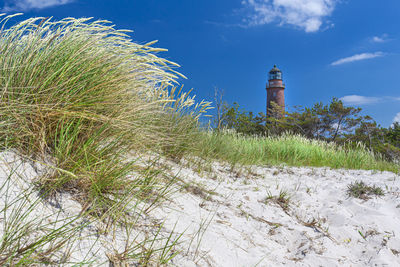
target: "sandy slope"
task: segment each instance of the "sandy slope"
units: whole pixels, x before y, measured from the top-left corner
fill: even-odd
[[[185,230],[185,237],[194,239],[189,250],[184,246],[183,253],[175,258],[173,262],[177,266],[339,266],[400,266],[400,177],[392,173],[386,172],[335,170],[323,168],[263,168],[259,167],[245,168],[240,172],[231,172],[228,168],[214,162],[211,172],[200,175],[189,169],[180,170],[180,166],[174,166],[176,172],[194,187],[189,187],[190,194],[183,192],[179,193],[169,205],[158,211],[159,219],[165,218],[170,228],[177,222],[176,230]],[[349,184],[361,180],[370,185],[380,186],[385,192],[385,196],[366,200],[349,198],[346,191]],[[291,197],[289,207],[286,211],[273,201],[265,202],[268,195],[277,196],[281,190],[287,191]],[[216,193],[208,194],[195,189],[196,186]]]
[[[289,167],[273,168],[252,167],[231,169],[223,164],[215,163],[201,167],[199,172],[197,167],[184,167],[188,162],[180,164],[165,161],[166,171],[178,177],[183,187],[177,192],[161,207],[155,209],[147,217],[143,217],[140,222],[144,225],[148,222],[157,222],[164,223],[161,233],[166,238],[173,229],[176,236],[183,232],[177,248],[181,253],[172,260],[171,265],[176,266],[354,266],[400,266],[400,177],[388,172],[333,170],[322,168],[295,168]],[[98,235],[101,225],[89,224],[87,219],[79,219],[74,224],[85,225],[79,234],[70,244],[72,262],[90,258],[93,262],[93,266],[109,266],[110,253],[123,249],[125,235],[123,229],[116,229],[113,235]],[[4,207],[6,191],[9,196],[8,200],[20,197],[24,189],[32,188],[32,181],[41,173],[41,169],[23,161],[11,152],[1,152],[0,157],[0,181],[3,185],[9,175],[13,175],[12,184],[2,188],[0,196],[0,207]],[[46,221],[77,216],[83,207],[68,194],[61,194],[54,203],[43,200],[37,206],[30,216],[34,218],[46,216]],[[368,200],[349,198],[346,193],[348,184],[361,180],[367,184],[381,187],[386,194],[382,197],[374,197]],[[283,190],[290,195],[288,209],[281,207],[274,199]],[[142,234],[145,229],[136,226],[135,230]],[[4,220],[4,213],[0,213],[0,219]],[[34,199],[36,195],[26,194]],[[268,195],[273,197],[269,200],[266,199]]]

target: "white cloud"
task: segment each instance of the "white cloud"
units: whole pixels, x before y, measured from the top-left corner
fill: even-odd
[[[294,25],[308,32],[315,32],[319,30],[324,22],[325,18],[331,15],[336,5],[340,0],[243,0],[242,4],[250,10],[250,15],[244,22],[249,26],[262,25],[274,22],[278,22],[280,25],[287,24]]]
[[[382,99],[380,98],[375,97],[371,97],[356,95],[349,95],[347,96],[341,97],[340,99],[344,104],[349,105],[360,105],[371,104],[379,102]]]
[[[399,122],[400,124],[400,112],[398,113],[397,113],[393,120],[393,124],[395,122]]]
[[[357,61],[375,58],[377,57],[381,57],[385,55],[383,52],[376,52],[374,53],[366,53],[358,54],[348,57],[337,60],[331,63],[332,66],[334,66],[352,62]]]
[[[377,43],[383,43],[387,41],[388,41],[388,35],[386,34],[381,35],[383,36],[373,36],[371,39],[372,42]]]
[[[373,42],[382,43],[386,41],[382,38],[377,36],[374,36],[372,39]]]
[[[33,9],[42,9],[54,6],[57,6],[67,4],[72,2],[75,0],[7,0],[9,1],[5,1],[5,4],[1,11],[4,12],[25,11],[23,12],[29,11]]]

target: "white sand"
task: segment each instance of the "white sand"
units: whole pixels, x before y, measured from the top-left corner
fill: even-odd
[[[215,163],[211,173],[200,175],[188,169],[181,170],[180,175],[184,180],[217,193],[209,200],[204,196],[182,192],[175,196],[169,205],[158,211],[158,218],[165,218],[170,230],[177,220],[176,230],[185,230],[185,238],[194,238],[190,248],[183,246],[183,253],[172,261],[177,266],[257,266],[324,266],[400,266],[400,177],[390,172],[381,172],[354,170],[332,170],[324,168],[267,168],[255,167],[243,169],[241,173],[231,173],[228,168]],[[382,197],[374,197],[366,201],[347,197],[347,186],[351,183],[360,180],[367,184],[381,187],[386,194]],[[280,190],[286,190],[291,196],[289,208],[286,213],[279,205],[273,203],[264,204],[268,195],[279,195]],[[317,226],[305,226],[303,222],[310,222],[315,219]],[[175,166],[175,171],[179,172],[179,166]],[[360,235],[359,231],[364,235],[365,239]],[[200,224],[206,224],[201,229]]]
[[[199,173],[190,168],[167,162],[171,172],[188,184],[162,206],[152,211],[141,223],[158,221],[164,223],[161,233],[166,238],[173,229],[176,235],[183,233],[176,248],[181,252],[169,263],[173,266],[354,266],[400,266],[400,177],[390,172],[381,172],[353,170],[332,170],[324,168],[294,168],[290,167],[270,168],[253,167],[230,171],[229,167],[215,162],[208,172],[203,171]],[[73,249],[71,259],[79,262],[89,253],[94,266],[107,266],[110,252],[123,248],[125,235],[122,229],[117,229],[114,236],[96,236],[99,226],[91,223],[81,231],[81,238],[70,242]],[[0,156],[0,181],[2,185],[12,169],[18,169],[7,192],[14,198],[20,196],[24,188],[31,188],[35,177],[40,174],[41,170],[33,167],[9,152],[2,152]],[[57,213],[63,218],[78,215],[82,207],[68,194],[60,194],[56,204],[42,201],[30,216],[34,217]],[[367,184],[381,187],[386,194],[382,197],[373,197],[367,201],[346,196],[347,186],[351,183],[360,180]],[[291,197],[286,211],[273,201],[265,202],[268,195],[277,196],[281,190],[287,191]],[[4,207],[5,197],[4,188],[0,197],[0,206]],[[78,220],[77,224],[83,224],[86,220]],[[306,225],[314,220],[314,225]],[[139,232],[144,229],[137,227]],[[0,220],[4,219],[2,212]]]

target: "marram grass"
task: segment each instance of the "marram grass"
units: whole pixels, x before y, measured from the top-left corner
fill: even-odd
[[[141,207],[143,213],[164,199],[169,192],[173,178],[166,179],[164,174],[137,172],[137,158],[131,155],[143,152],[160,153],[172,158],[180,158],[191,146],[198,130],[197,123],[199,116],[207,107],[207,103],[201,102],[196,105],[190,94],[176,88],[178,78],[182,75],[175,71],[176,64],[156,55],[165,49],[153,48],[153,43],[139,44],[132,41],[125,30],[117,30],[108,21],[68,18],[58,21],[47,18],[31,18],[9,27],[8,22],[14,16],[0,16],[0,94],[0,144],[2,149],[11,149],[34,164],[44,165],[48,168],[35,181],[44,197],[66,191],[72,193],[85,209],[84,214],[92,216],[102,222],[109,221],[116,225],[124,223],[133,225],[129,207]],[[151,247],[138,261],[153,261],[155,250]],[[145,244],[137,243],[138,248],[145,249]],[[3,255],[0,250],[0,258],[8,259],[8,255]],[[161,263],[170,256],[162,255]],[[127,256],[127,263],[136,262]],[[168,251],[165,246],[161,251]]]
[[[400,165],[385,161],[380,155],[376,155],[360,144],[358,148],[350,148],[319,140],[311,140],[298,135],[292,135],[288,134],[275,137],[253,137],[245,136],[231,132],[226,131],[218,133],[214,132],[205,133],[201,138],[199,144],[198,155],[204,157],[227,161],[233,164],[241,164],[248,165],[252,164],[269,165],[276,165],[285,164],[291,166],[308,166],[353,169],[365,169],[386,170],[396,172],[400,172]]]
[[[151,43],[141,45],[131,41],[125,30],[117,30],[106,21],[97,21],[69,18],[57,21],[46,18],[32,18],[0,31],[0,136],[5,146],[18,149],[21,153],[51,163],[55,171],[40,181],[55,190],[79,188],[93,198],[120,190],[125,184],[124,179],[131,169],[131,163],[120,160],[130,151],[147,149],[165,152],[173,157],[181,154],[191,139],[191,132],[195,128],[199,114],[204,110],[206,104],[202,102],[196,112],[188,111],[188,107],[193,106],[194,102],[188,94],[177,90],[173,86],[180,74],[175,71],[176,64],[155,55],[164,49],[153,48]],[[3,27],[12,16],[3,18]]]

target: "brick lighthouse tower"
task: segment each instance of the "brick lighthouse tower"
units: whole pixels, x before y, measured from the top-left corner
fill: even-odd
[[[282,77],[282,73],[274,64],[274,68],[269,72],[269,78],[266,86],[267,94],[267,116],[272,116],[275,114],[271,114],[270,110],[272,107],[271,103],[274,102],[279,106],[280,106],[283,112],[285,109],[285,104],[284,93],[285,85],[283,84]]]

